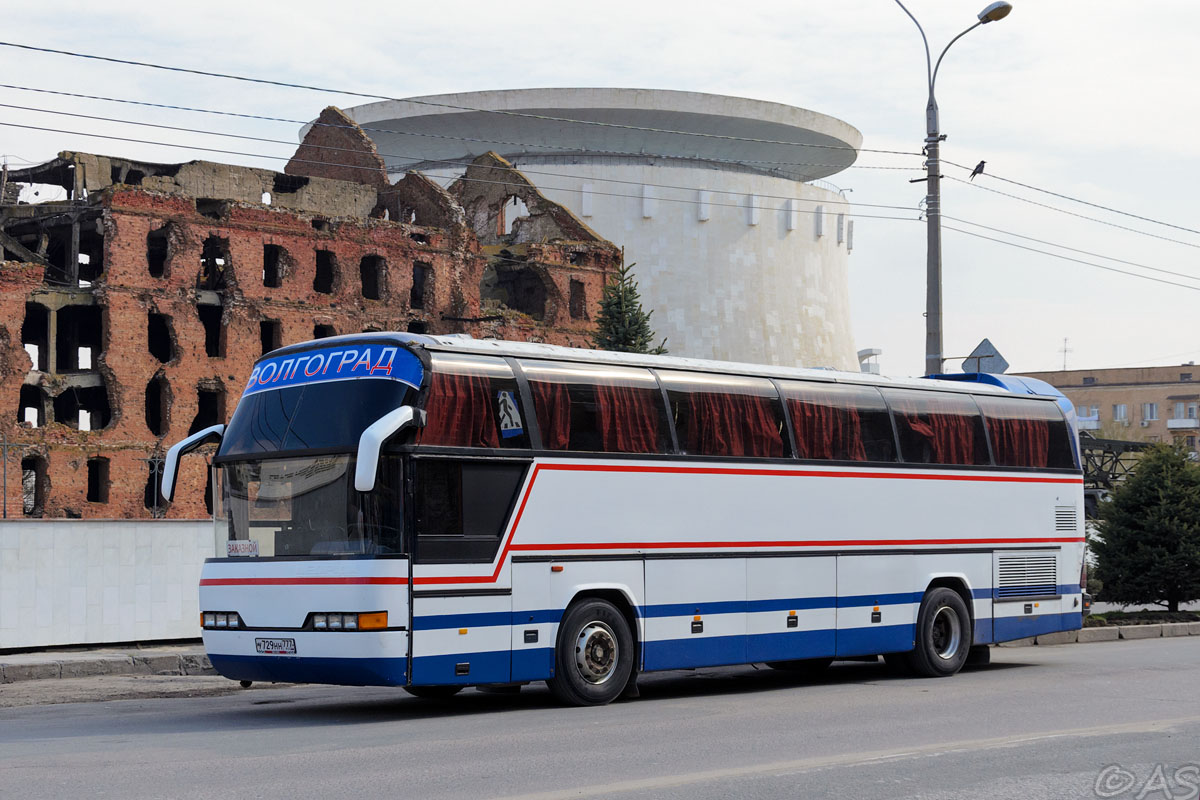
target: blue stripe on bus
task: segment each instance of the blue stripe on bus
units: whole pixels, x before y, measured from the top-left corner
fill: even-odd
[[[545,609],[546,610],[460,613],[437,615],[415,616],[413,620],[413,630],[428,630],[449,629],[465,627],[516,626],[546,623],[556,623],[562,618],[563,610]]]
[[[512,651],[511,670],[511,681],[523,681],[544,680],[553,676],[554,664],[554,649],[552,645],[547,647],[527,649],[516,649]]]
[[[413,657],[413,683],[421,685],[467,685],[510,682],[512,652],[508,650],[479,652]],[[457,664],[469,664],[469,672],[465,675],[457,675]]]
[[[407,658],[367,658],[299,657],[243,655],[228,655],[209,653],[208,657],[215,670],[224,677],[235,680],[332,684],[362,686],[369,685],[400,686],[406,683]]]
[[[746,653],[748,662],[779,661],[810,658],[829,657],[834,656],[836,632],[832,629],[794,631],[751,635],[747,636]]]
[[[874,625],[867,627],[838,629],[836,639],[836,656],[846,656],[871,655],[882,653],[907,651],[913,649],[915,625],[910,623],[897,625]]]
[[[993,622],[996,642],[1009,641],[1052,632],[1080,629],[1082,625],[1082,613],[1077,611],[1065,613],[1051,613],[1036,615],[1025,615],[1009,617],[996,617]]]

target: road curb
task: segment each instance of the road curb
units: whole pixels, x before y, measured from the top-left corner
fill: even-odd
[[[195,675],[216,674],[204,652],[174,652],[170,653],[132,652],[128,653],[108,653],[91,655],[71,654],[55,658],[53,654],[21,654],[10,656],[0,656],[0,683],[4,685],[31,680],[78,678],[112,675]]]
[[[1078,631],[1078,643],[1087,643],[1105,641],[1117,641],[1120,637],[1120,632],[1116,626],[1084,628]]]
[[[1150,624],[1148,625],[1131,625],[1117,626],[1120,633],[1121,639],[1137,639],[1160,638],[1162,635],[1163,624]]]

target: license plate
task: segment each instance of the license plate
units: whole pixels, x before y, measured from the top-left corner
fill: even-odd
[[[257,653],[262,654],[291,655],[296,655],[296,644],[295,639],[289,638],[255,638]]]

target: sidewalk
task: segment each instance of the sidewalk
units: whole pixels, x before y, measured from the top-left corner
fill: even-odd
[[[67,678],[79,678],[104,675],[215,675],[200,642],[193,644],[143,645],[132,644],[122,647],[108,647],[59,649],[0,655],[0,684],[8,684],[22,681]]]

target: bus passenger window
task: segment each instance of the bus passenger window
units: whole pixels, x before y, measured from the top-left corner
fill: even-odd
[[[529,448],[529,441],[525,411],[522,407],[516,381],[508,364],[500,359],[466,355],[432,354],[430,387],[426,404],[427,424],[418,434],[417,444],[454,447]]]
[[[1000,466],[1056,468],[1072,469],[1076,466],[1065,419],[1057,404],[1052,401],[999,396],[976,396],[977,400],[986,420],[996,464]]]
[[[896,425],[900,443],[901,458],[908,463],[983,465],[990,462],[988,454],[981,415],[973,399],[968,395],[945,392],[932,392],[883,389],[883,393],[889,403]]]
[[[791,382],[780,382],[792,421],[796,442],[796,456],[802,459],[892,462],[896,460],[894,435],[888,410],[878,389],[871,386]]]
[[[783,458],[789,455],[781,404],[774,386],[766,379],[713,374],[661,371],[660,377],[667,391],[681,451],[693,455],[759,458]]]
[[[414,509],[417,563],[491,562],[497,551],[526,471],[525,463],[464,461],[436,459],[415,459],[413,463],[414,475]]]
[[[529,381],[543,446],[551,450],[622,453],[665,453],[670,451],[669,434],[661,393],[652,374],[645,369],[609,366],[544,362],[522,362],[522,368]]]

